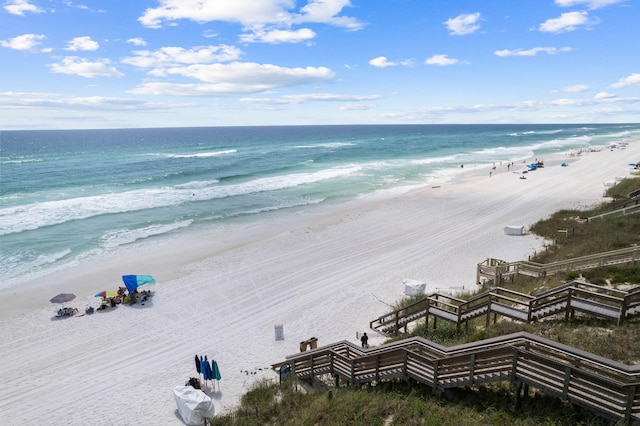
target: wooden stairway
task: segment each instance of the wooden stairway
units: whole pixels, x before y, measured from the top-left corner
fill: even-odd
[[[437,393],[450,388],[505,381],[512,383],[518,396],[522,385],[527,385],[612,419],[621,419],[626,423],[640,421],[640,365],[631,366],[610,360],[527,333],[521,332],[486,340],[449,347],[445,347],[420,337],[416,337],[371,348],[363,349],[347,340],[288,356],[285,361],[275,364],[274,368],[286,368],[296,378],[311,378],[326,375],[347,381],[352,386],[392,379],[412,380],[430,387]]]
[[[486,315],[488,324],[491,315],[498,315],[524,322],[531,322],[553,315],[564,314],[566,318],[574,312],[582,312],[590,315],[620,322],[627,318],[640,314],[640,286],[627,292],[603,287],[579,281],[574,281],[534,297],[508,289],[497,287],[467,300],[444,294],[434,293],[410,305],[403,307],[381,316],[370,322],[370,328],[386,335],[396,335],[410,324],[423,318],[428,321],[429,316],[457,324],[458,328],[472,319]]]

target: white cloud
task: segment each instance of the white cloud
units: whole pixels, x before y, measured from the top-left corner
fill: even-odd
[[[598,23],[598,19],[591,19],[586,11],[569,12],[561,14],[559,18],[552,18],[539,25],[539,31],[555,33],[573,31],[577,29],[581,26],[590,26]]]
[[[632,74],[626,77],[621,78],[618,82],[615,83],[610,86],[612,88],[621,88],[629,86],[640,85],[640,73],[632,73]]]
[[[169,76],[176,75],[195,79],[207,84],[179,84],[159,82],[148,82],[134,89],[131,93],[144,94],[156,94],[186,96],[202,96],[250,93],[256,93],[278,88],[312,84],[329,81],[335,77],[335,73],[329,69],[324,67],[288,68],[268,64],[246,63],[237,62],[229,64],[198,64],[185,67],[176,67],[164,69],[164,75]]]
[[[25,34],[6,40],[0,40],[0,46],[16,50],[28,50],[32,49],[41,43],[40,42],[46,38],[44,35],[30,34]]]
[[[563,52],[568,52],[572,50],[570,47],[557,48],[553,47],[535,47],[527,50],[521,49],[516,49],[512,50],[506,49],[493,52],[497,56],[503,57],[512,56],[535,56],[539,53],[556,54]]]
[[[573,93],[579,93],[584,92],[590,90],[590,88],[588,84],[575,84],[577,85],[568,86],[564,88],[561,90],[562,92]]]
[[[611,5],[621,3],[627,0],[555,0],[555,4],[561,7],[570,7],[582,5],[585,5],[587,8],[592,10],[597,9]]]
[[[389,61],[387,57],[385,56],[380,56],[370,60],[368,63],[372,66],[380,68],[402,65],[410,65],[410,61],[403,61],[399,62]]]
[[[338,110],[345,111],[364,111],[369,110],[375,108],[375,105],[371,104],[357,103],[346,103],[348,104],[341,105]]]
[[[431,65],[444,66],[454,65],[460,62],[456,59],[450,58],[445,54],[436,54],[425,60],[425,64]]]
[[[573,108],[596,107],[603,105],[622,104],[633,104],[640,103],[640,98],[629,98],[604,97],[600,98],[570,99],[564,98],[547,101],[533,101],[529,100],[511,103],[483,104],[455,106],[435,106],[427,107],[401,113],[386,114],[387,117],[395,118],[412,121],[418,121],[428,119],[434,116],[457,114],[476,114],[486,112],[505,112],[509,111],[528,112],[546,111],[553,107],[569,110]],[[625,112],[619,109],[618,113]]]
[[[295,11],[296,1],[292,0],[218,0],[214,1],[190,0],[159,0],[159,6],[155,8],[148,8],[138,20],[146,27],[159,28],[165,22],[187,19],[202,23],[216,21],[236,22],[248,29],[257,29],[269,24],[287,27],[293,24],[314,23],[323,23],[355,30],[361,28],[363,24],[353,18],[339,15],[344,8],[350,6],[350,0],[310,0],[299,11]]]
[[[9,0],[5,3],[4,7],[7,12],[14,15],[24,16],[25,12],[36,13],[44,13],[44,10],[35,5],[31,4],[30,0]]]
[[[236,22],[246,25],[256,25],[271,22],[274,16],[281,16],[288,15],[281,2],[275,2],[268,0],[219,0],[215,2],[208,2],[197,0],[158,0],[159,6],[155,8],[149,8],[137,19],[143,26],[155,28],[161,27],[162,23],[184,19],[196,21],[201,23],[215,21],[227,21]],[[291,3],[290,0],[284,3]]]
[[[74,56],[64,57],[62,63],[58,63],[49,65],[52,71],[52,72],[73,75],[78,75],[86,78],[105,77],[123,77],[124,75],[115,68],[109,65],[110,61],[106,59],[91,61]]]
[[[138,38],[131,38],[126,41],[128,43],[132,44],[136,46],[146,46],[147,44],[145,40],[141,38],[137,37]]]
[[[599,92],[593,97],[596,99],[603,99],[614,98],[615,96],[616,95],[605,92]]]
[[[65,50],[76,51],[94,51],[99,48],[99,44],[93,40],[88,36],[84,36],[80,37],[76,37],[69,41]]]
[[[167,68],[167,73],[193,78],[204,82],[215,83],[223,81],[247,83],[267,86],[271,88],[313,83],[332,79],[335,75],[330,69],[323,67],[289,68],[268,64],[246,63],[237,62],[230,64],[197,64],[184,67]]]
[[[640,102],[640,98],[620,98],[605,92],[602,92],[592,98],[574,99],[563,98],[550,101],[548,104],[552,106],[562,106],[581,107],[605,104],[622,103],[631,104]]]
[[[375,67],[379,67],[382,68],[390,66],[394,66],[397,64],[396,63],[388,61],[388,58],[384,56],[379,56],[369,61],[369,64]]]
[[[274,44],[283,43],[295,43],[307,41],[316,37],[315,32],[307,28],[303,28],[298,30],[275,30],[265,31],[261,29],[257,29],[255,32],[248,34],[244,34],[240,36],[240,41],[246,43],[256,43],[258,42]]]
[[[287,95],[275,98],[242,98],[239,100],[246,103],[261,104],[278,104],[276,105],[286,104],[293,105],[312,102],[355,102],[375,100],[382,97],[379,95],[350,95],[326,93],[313,93],[309,94]]]
[[[193,64],[219,62],[227,62],[237,60],[242,54],[241,50],[235,47],[226,45],[221,45],[217,46],[201,46],[188,49],[180,47],[164,47],[154,51],[147,50],[133,51],[134,56],[128,57],[122,60],[123,63],[141,68],[153,68],[175,66],[183,64]]]
[[[70,96],[54,93],[22,92],[0,92],[0,107],[35,108],[50,108],[87,111],[87,109],[120,111],[124,109],[127,110],[138,110],[148,105],[145,101],[129,98],[103,97],[98,96],[84,97]]]
[[[451,35],[463,35],[470,34],[478,30],[481,27],[478,23],[481,17],[481,13],[473,13],[469,14],[462,14],[454,18],[451,18],[444,22],[444,23]]]
[[[296,16],[293,21],[297,23],[324,23],[353,30],[357,30],[362,28],[363,24],[356,19],[351,17],[343,16],[339,15],[345,7],[351,6],[350,0],[308,0],[308,4],[301,8],[301,14]]]

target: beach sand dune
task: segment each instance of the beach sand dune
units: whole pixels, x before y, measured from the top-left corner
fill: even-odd
[[[258,379],[277,379],[270,365],[299,350],[299,342],[316,336],[319,346],[341,340],[358,341],[355,333],[369,331],[371,345],[380,344],[384,339],[368,329],[369,321],[388,311],[391,304],[403,297],[405,278],[421,280],[442,291],[474,288],[476,264],[490,257],[511,261],[522,260],[543,246],[543,241],[533,235],[509,236],[502,231],[507,224],[527,226],[561,208],[578,208],[604,201],[604,182],[629,173],[628,163],[640,159],[640,141],[632,141],[625,150],[604,149],[573,158],[560,154],[524,179],[501,165],[489,175],[490,168],[454,181],[401,194],[378,195],[339,206],[328,206],[320,212],[299,214],[277,223],[262,224],[151,247],[143,252],[100,259],[0,294],[0,422],[4,425],[45,424],[50,425],[181,424],[171,390],[196,374],[193,355],[205,355],[219,363],[222,379],[216,391],[209,391],[219,412],[237,405],[242,394]],[[112,311],[75,318],[51,320],[57,307],[47,302],[55,293],[72,291],[80,297],[69,304],[81,308],[97,301],[92,295],[102,289],[115,289],[122,273],[150,273],[158,282],[147,287],[156,293],[144,306],[119,306]],[[275,340],[275,324],[283,324],[285,340]]]

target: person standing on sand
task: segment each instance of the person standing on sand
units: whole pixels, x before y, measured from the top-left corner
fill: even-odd
[[[362,347],[364,348],[368,348],[368,337],[366,331],[361,338]]]

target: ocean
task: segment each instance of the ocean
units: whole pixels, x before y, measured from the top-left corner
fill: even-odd
[[[543,158],[553,153],[566,153],[606,146],[640,134],[640,124],[565,125],[396,125],[169,128],[143,129],[44,131],[0,131],[0,289],[6,289],[104,254],[205,229],[209,231],[311,209],[324,205],[344,202],[377,192],[444,183],[464,171],[489,167],[496,162],[520,162]]]

